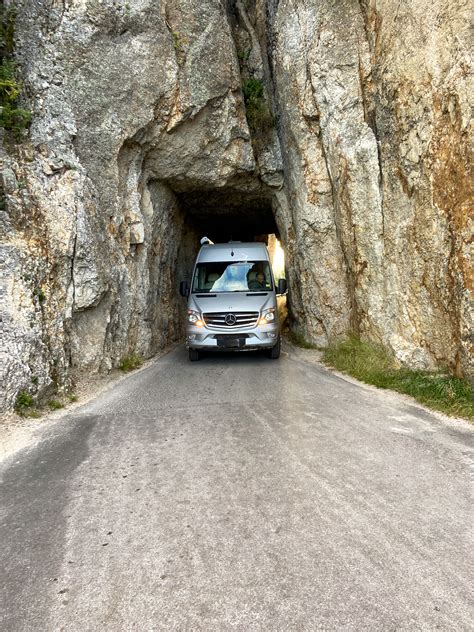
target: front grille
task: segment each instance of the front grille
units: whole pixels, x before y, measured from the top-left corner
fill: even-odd
[[[204,324],[216,328],[229,329],[240,327],[250,327],[256,325],[259,317],[259,312],[216,312],[214,313],[203,313]],[[226,317],[233,315],[235,318],[235,324],[230,324],[226,323]]]

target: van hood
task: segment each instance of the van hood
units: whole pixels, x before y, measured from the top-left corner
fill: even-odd
[[[191,294],[189,302],[189,308],[202,313],[211,312],[236,312],[261,311],[267,308],[276,307],[274,293],[270,291],[267,293],[255,293],[257,294],[242,292],[229,292],[212,294]]]

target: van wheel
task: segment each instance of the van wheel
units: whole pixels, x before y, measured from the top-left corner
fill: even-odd
[[[192,362],[198,361],[200,358],[200,353],[199,351],[195,349],[189,348],[189,360]]]
[[[281,343],[280,338],[275,346],[274,346],[267,352],[270,359],[278,359],[280,356]]]

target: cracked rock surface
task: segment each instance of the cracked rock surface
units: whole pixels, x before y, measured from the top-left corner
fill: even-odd
[[[10,410],[20,389],[41,395],[69,386],[74,370],[106,371],[132,352],[148,357],[181,334],[184,304],[177,295],[177,283],[188,274],[198,245],[199,226],[181,202],[216,192],[245,206],[245,196],[266,200],[273,210],[287,256],[291,324],[321,347],[351,331],[386,345],[404,365],[430,369],[446,366],[459,374],[472,375],[472,184],[470,147],[472,83],[469,64],[468,3],[463,0],[416,0],[410,4],[387,0],[259,0],[250,3],[230,0],[91,0],[75,3],[18,0],[15,53],[23,78],[25,97],[34,117],[27,142],[2,153],[2,184],[6,201],[0,211],[2,328],[0,410]],[[241,82],[248,76],[262,80],[274,128],[258,139],[247,123]]]

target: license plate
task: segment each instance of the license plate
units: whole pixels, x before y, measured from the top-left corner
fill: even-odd
[[[217,340],[217,346],[225,348],[239,348],[245,345],[245,339],[240,338],[236,338],[218,337]]]

